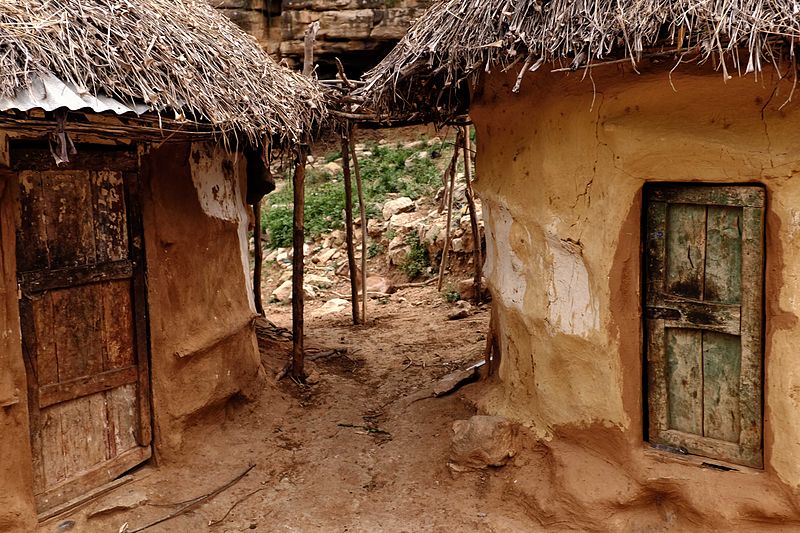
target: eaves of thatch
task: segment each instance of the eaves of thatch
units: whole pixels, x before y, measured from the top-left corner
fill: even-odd
[[[79,109],[116,115],[135,130],[172,132],[176,131],[259,138],[264,135],[290,142],[301,140],[314,124],[324,119],[326,111],[323,95],[315,82],[276,64],[250,37],[202,0],[20,0],[0,2],[0,121],[7,127],[25,127],[29,110]]]
[[[420,116],[432,120],[442,120],[465,110],[467,98],[465,81],[480,73],[499,69],[512,70],[519,75],[555,63],[566,69],[580,69],[597,62],[630,58],[632,62],[657,54],[674,58],[676,63],[682,60],[713,61],[725,76],[760,71],[766,65],[789,59],[794,64],[793,44],[800,36],[800,4],[795,0],[483,0],[443,0],[432,6],[410,29],[407,35],[381,63],[364,76],[365,85],[355,93],[363,99],[360,110],[384,116]]]

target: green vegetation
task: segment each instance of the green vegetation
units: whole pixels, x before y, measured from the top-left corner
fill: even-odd
[[[444,292],[443,293],[443,297],[446,302],[450,303],[454,303],[460,300],[461,298],[459,291],[451,284],[448,284]]]
[[[416,149],[388,148],[377,145],[369,147],[373,155],[359,159],[368,217],[375,217],[388,194],[395,193],[415,199],[423,195],[432,194],[439,184],[439,170],[431,159],[418,159]],[[343,227],[343,214],[345,201],[341,174],[331,177],[327,173],[308,168],[306,178],[305,235],[313,239],[323,234]],[[262,226],[268,236],[271,247],[289,247],[292,242],[292,195],[291,178],[287,176],[287,184],[283,189],[266,197]],[[334,161],[341,154],[334,152],[322,157],[325,162]],[[357,196],[354,189],[354,206],[357,206]]]
[[[406,244],[410,246],[410,251],[399,267],[402,272],[404,272],[409,279],[414,279],[420,276],[430,265],[430,258],[427,250],[420,240],[417,234],[411,233],[406,238]]]

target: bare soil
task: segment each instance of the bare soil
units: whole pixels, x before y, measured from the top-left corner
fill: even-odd
[[[268,343],[262,355],[268,378],[261,396],[251,402],[233,401],[218,416],[191,429],[181,459],[157,467],[147,466],[135,474],[136,479],[68,518],[76,521],[72,531],[118,531],[124,523],[132,530],[177,510],[176,504],[213,491],[252,465],[256,466],[235,485],[190,511],[146,530],[151,532],[326,531],[354,532],[361,531],[529,531],[535,523],[508,492],[514,481],[512,468],[452,474],[447,466],[452,421],[469,417],[475,412],[466,396],[482,384],[470,384],[450,395],[408,403],[404,399],[455,370],[462,369],[481,359],[488,322],[488,310],[477,308],[472,316],[458,321],[446,320],[451,307],[432,286],[400,290],[390,297],[370,302],[367,326],[353,326],[348,312],[314,319],[313,312],[325,299],[308,302],[306,328],[310,362],[313,385],[300,385],[287,378],[276,383],[274,378],[289,357],[289,343]],[[146,505],[86,519],[92,508],[136,492],[147,495]],[[290,329],[291,306],[271,305],[266,312],[274,323]],[[344,277],[330,291],[347,292]],[[43,526],[42,531],[55,531],[60,520]]]

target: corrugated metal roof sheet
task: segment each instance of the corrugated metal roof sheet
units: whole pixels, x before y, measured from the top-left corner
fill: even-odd
[[[60,108],[66,108],[73,111],[89,109],[98,113],[111,112],[120,115],[130,113],[140,115],[150,111],[149,107],[143,104],[126,105],[113,98],[88,94],[82,94],[71,84],[65,83],[50,73],[31,76],[31,86],[20,91],[12,98],[0,98],[0,111],[41,109],[45,111],[53,111]]]

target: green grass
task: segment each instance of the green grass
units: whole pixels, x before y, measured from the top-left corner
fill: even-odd
[[[413,149],[391,148],[371,145],[372,156],[360,159],[361,171],[368,217],[373,218],[379,214],[381,206],[388,194],[397,194],[415,199],[434,192],[440,183],[439,171],[432,160],[413,158],[406,169],[405,161],[419,152]],[[309,168],[306,175],[305,224],[305,237],[314,239],[323,234],[343,227],[344,189],[341,174],[331,177],[326,173]],[[282,190],[268,196],[262,219],[262,226],[269,236],[270,246],[274,248],[292,246],[292,207],[293,197],[291,180],[287,178],[287,184]],[[327,162],[335,160],[338,154],[334,152],[322,158]],[[354,185],[354,200],[355,216],[358,216],[357,199]]]

